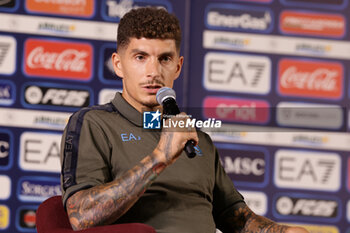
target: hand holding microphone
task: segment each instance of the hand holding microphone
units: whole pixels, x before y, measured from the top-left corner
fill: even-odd
[[[175,116],[180,113],[180,111],[177,105],[176,100],[176,95],[174,90],[168,87],[163,87],[158,90],[156,97],[158,103],[163,106],[163,115]],[[194,147],[196,143],[192,140],[188,140],[186,144],[185,145],[184,149],[186,153],[189,158],[192,158],[196,156],[196,152]]]

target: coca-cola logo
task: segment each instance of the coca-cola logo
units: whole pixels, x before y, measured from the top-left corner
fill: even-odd
[[[282,95],[307,97],[324,98],[331,98],[336,99],[342,97],[343,83],[343,68],[341,64],[333,62],[328,63],[321,61],[293,60],[294,59],[284,59],[279,62],[279,90]]]
[[[30,76],[51,77],[69,79],[75,79],[83,81],[87,81],[90,79],[92,72],[92,47],[86,43],[76,43],[52,41],[30,39],[26,41],[25,48],[25,53],[24,57],[25,61],[25,73]]]

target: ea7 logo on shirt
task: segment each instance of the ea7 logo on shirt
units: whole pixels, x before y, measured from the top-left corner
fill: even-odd
[[[45,133],[25,132],[21,135],[20,142],[20,162],[19,160],[20,167],[24,170],[34,171],[53,172],[60,172],[61,168],[60,164],[59,155],[61,138],[61,134],[51,133],[53,134]]]
[[[206,54],[205,58],[204,85],[208,90],[221,91],[256,94],[266,94],[270,91],[271,73],[271,62],[269,58],[264,56],[255,56],[229,53],[211,53]]]
[[[47,87],[49,86],[40,84],[36,85],[26,85],[24,89],[24,99],[25,103],[31,107],[44,106],[56,106],[76,108],[87,107],[90,103],[90,98],[91,94],[89,90],[84,90],[80,88],[72,89],[74,88]]]
[[[305,189],[309,190],[332,191],[336,191],[340,189],[341,183],[341,160],[339,154],[335,153],[295,150],[286,150],[282,149],[277,151],[275,157],[275,173],[274,180],[277,187],[284,188]]]
[[[328,197],[323,199],[318,197],[306,198],[291,194],[292,195],[281,195],[276,199],[275,206],[276,212],[279,217],[284,216],[289,216],[289,218],[298,218],[302,217],[302,219],[307,218],[313,219],[334,220],[340,217],[339,207],[339,203],[338,201]]]
[[[157,111],[148,112],[144,112],[143,115],[143,128],[146,129],[160,129],[161,127],[161,114],[158,109]]]

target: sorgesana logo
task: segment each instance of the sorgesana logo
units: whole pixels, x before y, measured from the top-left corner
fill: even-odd
[[[275,157],[275,165],[274,172],[275,170],[274,180],[277,187],[282,188],[303,189],[307,190],[330,191],[338,191],[341,187],[341,160],[339,154],[335,153],[303,150],[291,150],[281,149],[276,152]]]
[[[67,41],[36,39],[27,39],[25,43],[24,54],[24,71],[27,76],[46,77],[60,79],[64,79],[82,81],[88,81],[92,78],[93,56],[93,49],[90,44],[81,42],[80,43]]]
[[[222,29],[253,32],[262,32],[267,33],[271,31],[273,27],[273,14],[271,10],[267,8],[255,7],[254,8],[231,4],[210,4],[206,10],[206,23],[207,27],[215,29]]]
[[[323,222],[324,221],[337,221],[341,216],[341,202],[333,197],[326,197],[301,194],[278,194],[274,201],[275,205],[274,215],[279,218],[297,219],[304,220],[304,219],[320,221],[321,218]]]
[[[258,186],[262,187],[266,185],[268,181],[269,159],[267,151],[262,148],[254,147],[249,147],[234,146],[226,144],[216,144],[220,154],[221,161],[226,172],[231,179],[234,180],[236,185],[247,186]]]
[[[42,177],[23,177],[19,179],[17,193],[18,198],[22,201],[38,202],[42,202],[48,198],[52,196],[61,195],[60,182],[60,180],[56,178]]]
[[[67,87],[62,85],[54,84],[34,83],[30,83],[24,85],[23,95],[22,100],[25,105],[32,108],[38,107],[45,108],[50,108],[53,106],[63,109],[70,109],[86,107],[92,104],[92,91],[88,88],[84,88],[72,86]]]

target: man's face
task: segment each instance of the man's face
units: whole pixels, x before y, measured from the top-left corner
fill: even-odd
[[[156,92],[163,86],[172,88],[174,80],[179,76],[183,62],[183,57],[180,57],[176,49],[175,41],[171,39],[162,40],[158,39],[152,39],[140,38],[142,39],[131,38],[129,45],[119,50],[118,53],[114,53],[112,57],[115,71],[117,75],[123,79],[123,91],[122,96],[134,107],[139,111],[146,110],[152,110],[155,106],[159,106],[156,100]]]

